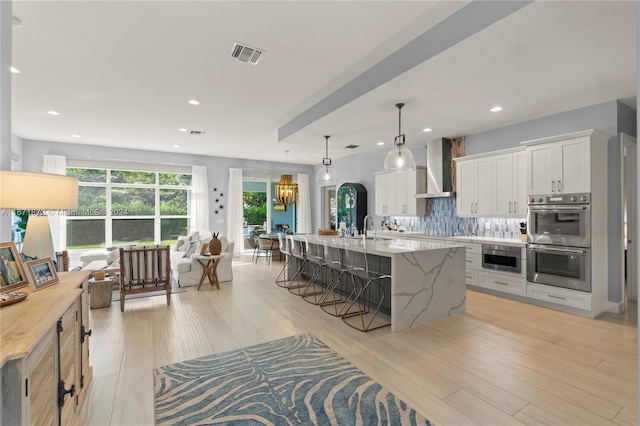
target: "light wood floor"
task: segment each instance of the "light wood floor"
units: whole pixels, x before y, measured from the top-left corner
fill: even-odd
[[[467,312],[407,331],[391,333],[389,328],[361,334],[273,283],[281,263],[254,265],[246,258],[245,263],[234,263],[234,283],[221,283],[220,291],[204,285],[198,293],[193,286],[186,292],[173,295],[171,306],[167,307],[165,297],[152,297],[127,301],[122,314],[116,302],[109,308],[90,310],[92,334],[90,350],[93,378],[82,412],[86,425],[150,425],[154,423],[152,370],[156,367],[214,353],[236,349],[300,333],[310,332],[435,423],[443,425],[580,425],[637,425],[637,316],[608,315],[602,320],[593,320],[471,291],[467,291]]]

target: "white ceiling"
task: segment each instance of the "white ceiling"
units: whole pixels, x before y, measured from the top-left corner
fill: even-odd
[[[277,129],[297,118],[350,81],[362,81],[364,72],[444,19],[466,7],[469,2],[337,1],[259,2],[177,1],[13,1],[13,12],[24,24],[13,31],[13,64],[22,74],[12,74],[12,131],[22,138],[273,161],[282,161],[288,148],[290,163],[320,164],[324,153],[324,134],[330,135],[330,157],[337,158],[357,152],[384,152],[389,149],[398,128],[396,102],[405,102],[401,123],[409,146],[424,144],[428,138],[462,136],[619,98],[635,108],[636,80],[636,2],[537,1],[524,7],[279,141]],[[230,59],[229,54],[235,41],[266,50],[257,66]],[[179,127],[207,132],[199,137],[177,131]],[[505,107],[501,113],[488,112],[494,104]],[[349,144],[361,145],[354,151],[342,148]],[[188,99],[199,99],[200,106],[190,106]],[[427,135],[420,130],[427,126],[435,130]],[[57,110],[61,116],[48,115],[47,110]],[[375,144],[383,139],[384,148]]]

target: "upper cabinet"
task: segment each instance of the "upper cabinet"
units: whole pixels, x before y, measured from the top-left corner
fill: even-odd
[[[519,148],[491,153],[456,158],[457,182],[457,215],[463,217],[526,217],[526,154],[524,149]]]
[[[375,213],[379,216],[418,216],[426,213],[426,200],[415,198],[416,193],[421,193],[425,192],[426,186],[426,176],[425,169],[420,167],[413,171],[402,171],[387,173],[379,173],[375,175]]]
[[[557,193],[586,193],[591,192],[590,177],[590,151],[591,137],[587,135],[568,139],[530,145],[527,149],[527,162],[529,166],[528,181],[528,195],[545,195]]]

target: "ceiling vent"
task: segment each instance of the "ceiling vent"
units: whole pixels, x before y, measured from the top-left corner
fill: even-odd
[[[354,149],[359,147],[359,145],[354,145],[353,144],[345,146],[346,149]]]
[[[192,135],[201,135],[205,133],[204,131],[192,130],[190,130],[189,134]]]
[[[256,65],[258,62],[264,50],[252,47],[235,42],[231,53],[231,57],[237,59],[241,61],[250,63]]]

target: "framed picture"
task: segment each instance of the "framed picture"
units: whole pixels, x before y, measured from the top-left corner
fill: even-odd
[[[273,206],[274,211],[282,212],[286,211],[286,205],[278,204],[274,204],[274,208]]]
[[[0,243],[0,293],[2,293],[16,289],[25,286],[29,284],[29,278],[25,271],[23,263],[19,253],[14,243],[12,242],[6,242],[4,243]]]
[[[51,258],[43,258],[25,263],[30,276],[30,284],[33,291],[37,291],[41,289],[59,282],[56,271]]]

